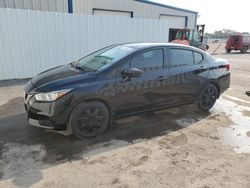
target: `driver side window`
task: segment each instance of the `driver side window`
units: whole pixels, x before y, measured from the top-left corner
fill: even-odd
[[[132,68],[137,68],[143,70],[144,72],[149,71],[151,71],[161,69],[163,68],[164,59],[164,55],[163,49],[153,49],[155,50],[148,51],[132,58],[123,64],[120,68],[120,73],[122,73],[125,71],[127,71]],[[123,75],[122,78],[124,78],[124,75],[122,74]]]
[[[161,49],[155,49],[157,50],[152,50],[139,55],[135,57],[131,60],[131,67],[133,67],[144,70],[145,71],[151,70],[158,69],[163,67],[163,50]]]

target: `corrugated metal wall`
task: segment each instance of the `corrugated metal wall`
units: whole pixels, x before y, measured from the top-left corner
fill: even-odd
[[[64,12],[68,12],[68,0],[0,0],[0,8],[10,8],[21,9],[38,10],[45,11]]]
[[[93,14],[93,8],[102,9],[116,10],[123,11],[129,11],[129,12],[133,11],[134,18],[160,19],[160,14],[173,15],[188,17],[188,23],[187,27],[190,29],[194,29],[196,24],[196,14],[189,12],[158,6],[133,0],[72,0],[73,4],[73,12],[80,14]],[[33,10],[51,11],[60,12],[68,12],[68,0],[0,0],[0,7],[5,8],[28,9]]]
[[[85,14],[92,14],[93,8],[100,9],[118,10],[121,11],[133,11],[133,14],[134,18],[158,19],[160,18],[160,14],[171,15],[183,16],[187,16],[188,18],[188,28],[193,29],[195,28],[196,22],[196,14],[179,10],[172,9],[164,7],[158,6],[153,5],[136,1],[132,0],[75,0],[73,1],[74,13]]]
[[[59,13],[49,12],[43,12],[0,8],[0,80],[7,79],[32,77],[42,71],[55,66],[71,62],[93,51],[105,46],[115,43],[123,42],[144,41],[164,42],[168,41],[168,34],[169,28],[165,21],[141,19],[133,19],[129,18],[85,15],[79,15]]]

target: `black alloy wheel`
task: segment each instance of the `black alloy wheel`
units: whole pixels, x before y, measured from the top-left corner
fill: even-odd
[[[69,121],[72,131],[77,137],[93,137],[104,132],[108,126],[109,122],[109,112],[107,108],[104,104],[100,102],[93,101],[91,102],[87,102],[79,104],[72,112]]]
[[[212,84],[209,84],[205,86],[201,91],[199,95],[198,102],[198,108],[204,111],[207,111],[213,107],[217,99],[219,94],[218,90],[216,86]]]

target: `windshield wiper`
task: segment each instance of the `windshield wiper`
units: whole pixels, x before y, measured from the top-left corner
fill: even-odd
[[[73,61],[75,62],[71,62],[69,65],[73,68],[75,68],[76,67],[77,61]]]
[[[90,70],[88,70],[83,67],[76,64],[75,67],[75,68],[80,70],[84,72],[88,72]]]
[[[84,72],[85,72],[89,71],[87,70],[81,66],[77,65],[79,64],[79,61],[75,61],[71,63],[70,62],[70,66],[73,68],[80,70]]]

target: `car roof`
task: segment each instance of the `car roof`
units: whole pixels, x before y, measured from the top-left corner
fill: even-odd
[[[140,42],[138,43],[128,43],[118,44],[121,46],[129,47],[139,49],[145,48],[156,47],[160,47],[164,46],[169,47],[179,47],[192,48],[192,47],[184,45],[172,43],[150,43]]]
[[[197,48],[190,46],[184,45],[173,43],[151,43],[139,42],[137,43],[128,43],[118,44],[118,45],[126,47],[134,48],[139,50],[140,49],[145,49],[153,47],[178,47],[187,49],[194,50],[198,51],[203,52],[203,51]]]

